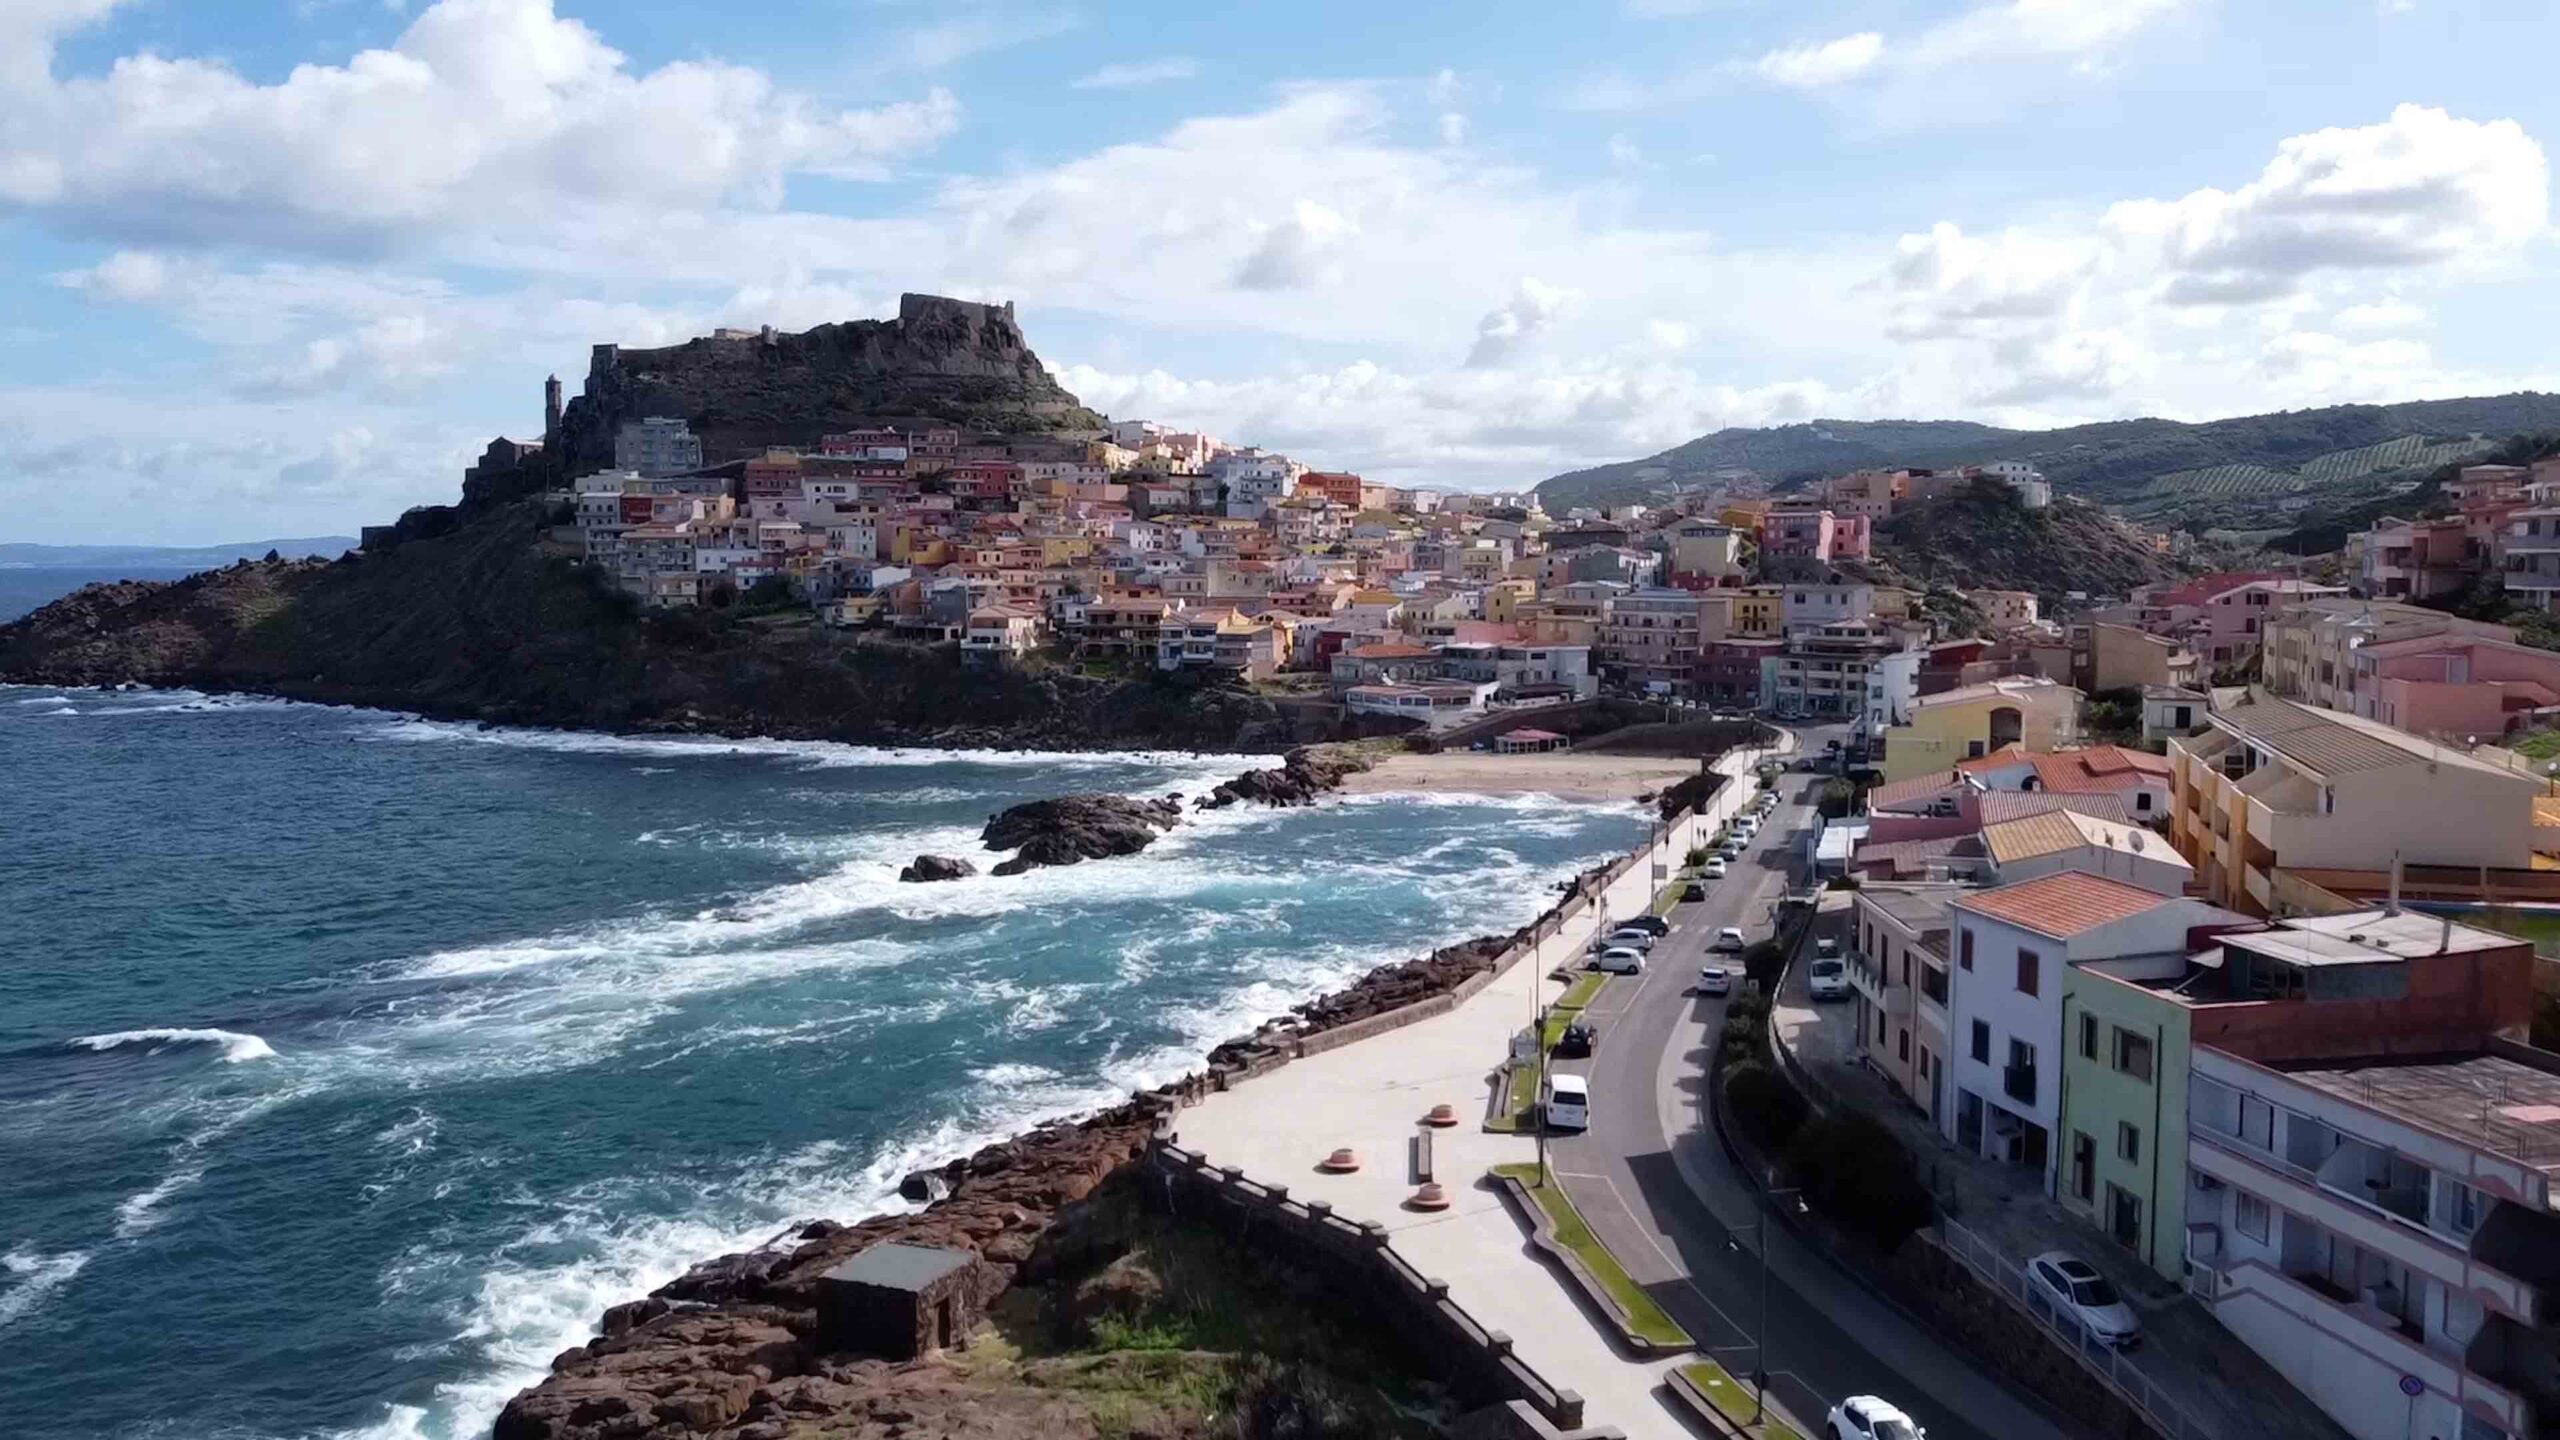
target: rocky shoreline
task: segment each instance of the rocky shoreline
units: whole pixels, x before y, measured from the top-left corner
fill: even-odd
[[[860,1407],[905,1368],[882,1360],[827,1354],[817,1338],[816,1280],[825,1271],[876,1243],[893,1242],[964,1249],[977,1256],[976,1283],[987,1300],[1038,1274],[1042,1242],[1061,1217],[1145,1153],[1160,1118],[1219,1083],[1216,1077],[1268,1054],[1275,1029],[1302,1037],[1353,1024],[1453,990],[1555,915],[1557,905],[1518,931],[1466,940],[1416,959],[1379,966],[1344,988],[1299,1005],[1281,1021],[1212,1049],[1206,1070],[1088,1117],[1051,1123],[909,1178],[901,1193],[934,1199],[920,1210],[847,1224],[814,1220],[764,1248],[705,1261],[649,1296],[606,1312],[598,1339],[557,1356],[550,1376],[513,1398],[498,1418],[494,1440],[783,1440],[797,1424]]]

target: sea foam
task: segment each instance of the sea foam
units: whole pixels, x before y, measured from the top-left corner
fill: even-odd
[[[99,1052],[130,1046],[149,1046],[154,1053],[172,1046],[186,1044],[207,1044],[221,1047],[224,1063],[239,1063],[273,1057],[275,1052],[268,1042],[257,1035],[212,1028],[147,1028],[75,1038],[70,1044]]]

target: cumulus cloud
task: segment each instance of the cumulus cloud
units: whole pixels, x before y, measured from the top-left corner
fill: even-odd
[[[1236,270],[1236,285],[1250,290],[1292,290],[1324,285],[1340,275],[1336,259],[1344,242],[1358,231],[1356,223],[1318,201],[1299,199],[1286,219],[1260,227],[1260,238]]]
[[[1815,90],[1873,78],[1919,79],[1965,68],[2026,63],[2084,68],[2100,63],[2110,51],[2190,4],[2192,0],[2004,0],[1962,13],[1918,32],[1896,38],[1870,31],[1768,51],[1757,58],[1727,67],[1780,87]]]
[[[444,229],[495,213],[558,206],[688,207],[779,204],[788,174],[873,178],[954,130],[960,107],[946,90],[869,109],[832,109],[778,88],[758,70],[710,61],[681,61],[639,73],[583,23],[555,15],[549,0],[442,0],[416,18],[390,48],[363,51],[342,65],[301,65],[276,84],[258,84],[215,61],[139,54],[119,58],[103,74],[56,77],[47,47],[0,100],[0,205],[56,213],[106,232],[190,243],[237,241],[306,248],[375,247],[416,228]],[[61,35],[100,9],[56,4],[56,19],[36,36]]]
[[[1195,78],[1200,72],[1199,62],[1191,57],[1173,56],[1153,60],[1107,64],[1070,82],[1073,88],[1110,90],[1138,88]]]
[[[1580,296],[1574,291],[1545,284],[1532,277],[1522,277],[1509,301],[1484,316],[1465,364],[1472,369],[1506,364],[1553,328],[1557,320]]]
[[[2421,268],[2514,252],[2544,230],[2549,208],[2549,169],[2542,148],[2514,121],[2475,122],[2438,109],[2404,103],[2378,126],[2327,129],[2286,139],[2258,178],[2234,191],[2200,189],[2177,199],[2126,202],[2109,211],[2108,224],[2126,243],[2151,248],[2170,277],[2163,298],[2186,303],[2244,303],[2289,293],[2306,276],[2323,271]]]

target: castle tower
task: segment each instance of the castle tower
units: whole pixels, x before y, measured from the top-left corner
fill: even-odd
[[[563,387],[558,375],[554,374],[547,378],[545,386],[545,409],[544,444],[546,451],[556,453],[560,436]]]

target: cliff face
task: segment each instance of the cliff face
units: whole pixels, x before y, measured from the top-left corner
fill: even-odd
[[[646,614],[542,539],[546,517],[533,501],[469,514],[447,532],[340,561],[253,562],[176,581],[93,586],[0,629],[0,680],[63,685],[142,683],[264,693],[506,723],[834,739],[866,743],[1092,748],[1277,749],[1301,737],[1269,702],[1238,690],[966,666],[951,650],[859,640],[795,616],[740,618],[694,613]]]
[[[1099,429],[1103,421],[1057,382],[1027,345],[1009,305],[993,306],[912,294],[902,297],[898,319],[824,324],[804,332],[744,338],[698,338],[654,351],[596,345],[584,391],[569,402],[562,416],[562,450],[574,474],[611,463],[613,431],[624,422],[654,416],[684,417],[703,441],[706,458],[715,462],[767,444],[815,445],[823,434],[891,421],[937,421],[974,429],[1013,433]]]

